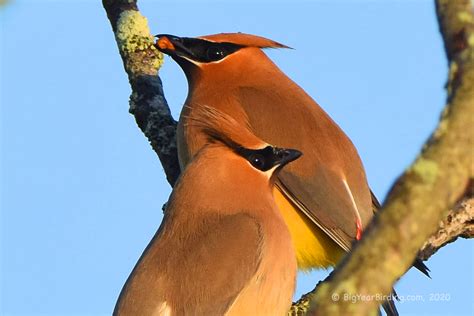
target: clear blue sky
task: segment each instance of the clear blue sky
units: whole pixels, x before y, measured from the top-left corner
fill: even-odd
[[[120,289],[142,251],[159,225],[162,215],[161,207],[171,192],[159,162],[128,111],[128,99],[130,91],[109,23],[99,1],[28,1],[14,0],[0,13],[1,177],[1,290],[0,313],[6,315],[103,315],[111,313]],[[140,8],[149,20],[152,32],[191,36],[222,32],[242,31],[266,36],[291,46],[296,50],[274,50],[268,52],[280,67],[322,105],[354,141],[364,162],[372,188],[382,200],[393,181],[413,159],[434,126],[444,103],[447,66],[431,0],[394,1],[367,1],[306,2],[204,1],[180,1],[140,2]],[[432,272],[431,280],[412,270],[396,286],[399,296],[420,295],[424,301],[398,303],[402,315],[473,315],[474,250],[472,241],[460,241],[443,249],[428,262]],[[161,73],[167,98],[176,117],[185,98],[187,86],[181,70],[168,57]],[[325,275],[325,271],[299,277],[298,295],[309,289]],[[440,295],[449,295],[449,301],[437,301]]]

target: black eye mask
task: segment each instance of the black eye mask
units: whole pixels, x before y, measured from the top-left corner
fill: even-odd
[[[239,155],[243,157],[255,168],[262,171],[266,171],[271,169],[276,164],[274,152],[273,147],[268,146],[264,148],[256,150],[240,147],[235,150]]]
[[[213,62],[220,60],[229,55],[237,51],[243,47],[239,45],[230,43],[217,43],[206,41],[201,39],[189,38],[181,38],[181,44],[182,45],[177,45],[177,52],[182,54],[183,57],[186,57],[198,62],[205,63]],[[181,53],[179,47],[182,46],[186,49]]]
[[[244,158],[255,168],[259,170],[264,172],[269,170],[276,166],[283,166],[301,156],[301,152],[293,149],[288,149],[269,146],[262,149],[249,149],[241,147],[236,148],[235,152]]]

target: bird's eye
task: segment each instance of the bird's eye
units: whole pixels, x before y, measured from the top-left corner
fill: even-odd
[[[249,157],[250,164],[251,163],[256,169],[263,170],[264,170],[266,164],[265,163],[265,159],[262,155],[258,154],[254,154]]]
[[[215,46],[210,46],[207,50],[206,52],[207,58],[210,61],[216,61],[221,59],[225,57],[225,53],[223,49],[221,47]]]

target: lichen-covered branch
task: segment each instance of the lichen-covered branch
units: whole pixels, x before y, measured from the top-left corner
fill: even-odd
[[[473,5],[470,0],[437,0],[436,5],[438,18],[450,66],[447,103],[438,126],[425,145],[415,161],[396,182],[392,188],[382,210],[377,215],[367,229],[362,239],[354,248],[350,256],[347,256],[334,272],[330,280],[320,285],[311,297],[311,315],[376,315],[381,301],[374,298],[389,294],[393,285],[408,269],[424,243],[437,229],[440,221],[446,218],[447,212],[464,193],[467,185],[473,176],[473,137],[472,128],[474,124],[474,24]],[[352,301],[342,299],[350,295],[361,295],[368,299]],[[334,297],[341,298],[335,302]]]
[[[440,223],[439,230],[428,239],[420,250],[418,257],[423,260],[426,260],[447,244],[453,242],[459,238],[474,238],[474,198],[464,200],[460,203],[448,213],[448,216]]]
[[[128,0],[103,0],[103,5],[113,29],[119,50],[128,76],[132,91],[130,98],[130,111],[135,117],[137,124],[148,139],[159,158],[166,174],[168,182],[173,186],[179,176],[180,170],[177,157],[176,134],[176,121],[172,118],[170,110],[163,93],[162,84],[157,72],[163,61],[163,55],[153,46],[153,37],[150,33],[147,20],[138,10],[136,1]]]

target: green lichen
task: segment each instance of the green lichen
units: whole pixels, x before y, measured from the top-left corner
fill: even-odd
[[[469,34],[467,41],[467,42],[470,47],[474,47],[474,33],[470,33],[472,34]]]
[[[414,164],[411,168],[411,171],[420,177],[421,177],[422,181],[429,185],[434,183],[439,173],[439,169],[438,164],[434,161],[424,158],[419,158]]]
[[[465,23],[469,23],[473,22],[473,17],[472,13],[471,13],[467,11],[461,11],[460,13],[459,11],[457,18],[458,16],[459,21]]]
[[[310,307],[310,298],[311,300],[310,294],[306,294],[302,296],[300,300],[293,304],[288,313],[287,316],[299,316],[306,315]]]
[[[442,137],[448,130],[449,126],[449,118],[448,120],[449,112],[449,107],[445,107],[442,112],[440,122],[433,135],[434,139],[438,139]],[[424,144],[423,148],[429,144],[427,143],[425,144]]]
[[[437,139],[438,139],[444,135],[448,130],[449,125],[447,120],[441,120],[435,132],[434,133],[434,138]]]
[[[452,95],[453,90],[453,86],[452,84],[458,72],[458,67],[459,69],[457,62],[453,61],[454,62],[451,62],[449,69],[448,77],[448,81],[447,90],[448,96],[451,95]]]
[[[137,11],[133,10],[126,10],[120,14],[120,16],[117,22],[117,30],[115,34],[119,48],[122,54],[129,58],[134,54],[141,53],[146,54],[147,61],[153,68],[158,69],[163,62],[163,56],[161,52],[159,52],[153,44],[153,38],[150,33],[147,19]]]

